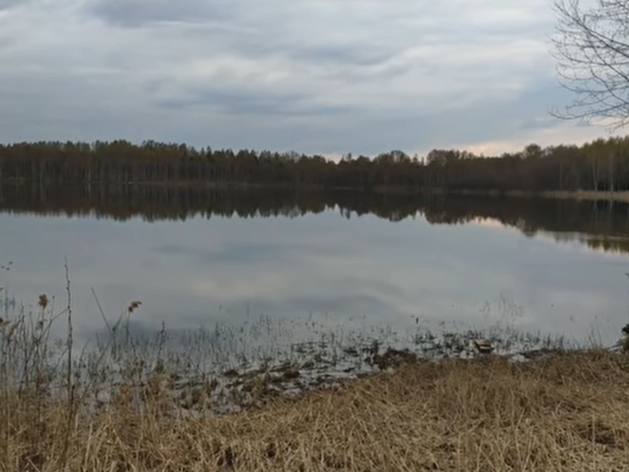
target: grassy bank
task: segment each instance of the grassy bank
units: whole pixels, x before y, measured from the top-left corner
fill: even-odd
[[[196,418],[173,414],[163,403],[163,392],[158,384],[144,393],[144,408],[137,408],[130,392],[121,392],[106,408],[93,413],[69,408],[65,402],[41,402],[35,392],[3,393],[0,416],[2,430],[0,461],[5,470],[79,470],[104,471],[151,470],[221,471],[226,470],[325,470],[564,471],[620,471],[629,469],[629,357],[601,351],[567,353],[525,363],[512,363],[498,356],[472,360],[415,361],[401,365],[394,373],[383,373],[326,390],[315,391],[293,399],[278,398],[259,408],[223,418],[210,417]]]
[[[129,315],[108,326],[114,335],[89,354],[68,357],[72,337],[60,344],[49,336],[54,319],[71,321],[68,311],[52,316],[46,297],[41,296],[39,313],[5,320],[0,327],[0,471],[192,471],[331,470],[366,471],[409,470],[478,471],[617,471],[629,469],[629,355],[602,350],[543,350],[526,362],[516,362],[507,356],[491,355],[454,358],[442,355],[426,359],[407,351],[385,350],[376,345],[342,349],[347,356],[365,359],[376,368],[364,377],[326,382],[288,394],[278,386],[304,379],[306,365],[291,364],[261,369],[254,375],[232,369],[222,374],[239,395],[248,394],[250,399],[238,413],[218,416],[206,402],[221,382],[197,369],[201,377],[186,383],[192,357],[173,357],[159,336],[155,343],[142,344],[129,337]],[[312,353],[324,372],[334,368],[324,352],[331,347],[321,345]],[[446,336],[447,345],[460,355],[455,338]]]
[[[484,333],[436,334],[423,330],[411,335],[417,351],[383,346],[383,333],[372,338],[332,336],[310,320],[309,330],[322,330],[319,342],[291,345],[287,357],[246,358],[229,350],[237,346],[287,337],[286,327],[267,320],[232,330],[217,325],[213,332],[176,340],[164,329],[153,338],[135,338],[130,320],[141,305],[135,301],[115,323],[104,318],[108,335],[89,350],[73,345],[72,329],[65,340],[52,337],[53,323],[73,324],[69,308],[55,314],[46,295],[41,295],[35,313],[20,312],[0,322],[0,471],[206,471],[315,470],[384,471],[388,470],[521,471],[628,470],[629,459],[629,355],[600,349],[562,350],[562,340],[544,340],[503,329],[493,331],[496,350],[506,355],[480,355],[469,351],[469,339]],[[215,401],[240,407],[217,413]],[[533,348],[516,360],[512,346]],[[245,331],[249,333],[242,339],[234,336]]]

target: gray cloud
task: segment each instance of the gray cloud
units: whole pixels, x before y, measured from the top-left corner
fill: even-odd
[[[365,44],[348,44],[341,46],[308,46],[302,49],[294,49],[290,56],[297,60],[305,60],[320,61],[326,63],[349,64],[360,66],[375,66],[383,63],[392,58],[392,53],[383,51],[374,51],[367,48]]]
[[[140,27],[155,22],[192,22],[215,21],[226,21],[230,19],[232,2],[225,0],[202,1],[196,0],[179,0],[175,2],[167,0],[96,0],[88,3],[87,11],[116,26],[133,27]]]
[[[351,107],[317,106],[312,106],[307,103],[312,97],[306,94],[293,93],[281,94],[281,93],[262,95],[251,92],[215,89],[209,88],[190,89],[185,91],[185,96],[177,98],[167,98],[154,102],[159,106],[171,110],[200,109],[210,107],[219,111],[231,114],[244,114],[273,116],[277,115],[296,116],[312,116],[326,114],[348,113],[352,111]]]
[[[23,5],[29,3],[29,0],[0,0],[0,10],[6,10],[14,7],[19,5]]]

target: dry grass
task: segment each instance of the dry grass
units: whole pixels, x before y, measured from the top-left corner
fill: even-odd
[[[629,191],[624,191],[620,190],[611,192],[607,191],[580,190],[568,191],[542,191],[520,190],[508,190],[504,191],[496,190],[458,190],[432,189],[427,193],[442,194],[446,193],[462,195],[481,195],[498,197],[502,195],[510,197],[522,197],[527,198],[539,196],[548,198],[567,199],[594,201],[613,201],[629,203]],[[404,193],[403,189],[375,189],[383,193]]]
[[[249,383],[255,406],[241,413],[219,418],[204,406],[214,384],[207,379],[188,392],[177,391],[178,364],[157,362],[151,368],[150,351],[138,350],[136,343],[120,344],[129,334],[129,317],[140,305],[135,301],[114,325],[105,320],[112,338],[89,357],[73,357],[70,308],[54,316],[53,303],[42,295],[35,314],[15,316],[0,323],[0,471],[251,471],[274,470],[299,471],[339,470],[358,471],[612,471],[629,470],[629,365],[629,355],[599,350],[562,352],[520,364],[492,354],[472,360],[427,361],[408,354],[394,373],[382,373],[288,399],[261,379]],[[51,324],[62,315],[68,315],[68,342],[55,345],[50,335]],[[190,401],[182,405],[180,393],[190,394]],[[103,386],[107,387],[108,398],[98,399]],[[163,345],[153,345],[159,355]]]
[[[111,471],[336,470],[367,471],[405,470],[420,471],[629,471],[629,355],[593,351],[568,353],[525,363],[513,363],[495,356],[471,361],[419,361],[404,365],[392,374],[385,373],[348,383],[337,389],[312,392],[293,400],[277,399],[262,408],[223,418],[187,418],[162,404],[162,391],[156,383],[139,409],[130,389],[123,389],[111,403],[95,412],[82,409],[71,410],[63,401],[42,401],[42,395],[35,391],[14,392],[4,388],[0,404],[0,462],[6,470],[58,471],[63,470]],[[69,448],[64,458],[64,438],[69,438]],[[68,429],[68,417],[74,418]]]
[[[585,191],[558,191],[544,192],[543,195],[548,197],[555,198],[566,199],[589,200],[597,201],[600,200],[608,201],[629,202],[629,191],[616,191],[612,192],[604,191]]]

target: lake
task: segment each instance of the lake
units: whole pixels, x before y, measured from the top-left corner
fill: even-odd
[[[66,305],[65,256],[69,265],[74,324],[77,335],[85,339],[105,328],[96,298],[110,321],[122,314],[134,299],[143,303],[132,315],[132,326],[138,332],[155,332],[164,324],[168,330],[183,331],[218,325],[238,327],[253,319],[296,328],[279,331],[278,337],[307,338],[309,325],[335,332],[376,332],[398,336],[422,326],[453,329],[483,329],[498,324],[526,332],[563,336],[572,340],[594,339],[609,345],[615,342],[629,319],[629,205],[617,203],[490,197],[446,197],[372,196],[339,192],[314,194],[283,191],[208,191],[189,189],[120,189],[46,192],[5,190],[0,201],[0,281],[8,308],[35,311],[39,294],[53,298],[57,312]]]

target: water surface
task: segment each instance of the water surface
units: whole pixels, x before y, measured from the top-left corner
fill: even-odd
[[[53,297],[59,310],[66,304],[65,256],[69,264],[73,311],[77,331],[85,335],[103,329],[103,321],[91,290],[95,291],[107,316],[115,319],[135,299],[143,304],[133,315],[135,329],[157,330],[163,321],[170,330],[193,329],[219,322],[237,325],[253,317],[265,316],[278,320],[310,319],[331,327],[346,324],[363,330],[378,324],[403,333],[420,323],[483,327],[502,321],[522,330],[563,335],[582,340],[592,335],[609,344],[618,339],[620,328],[629,321],[628,205],[569,201],[457,197],[446,198],[384,197],[212,192],[161,189],[140,193],[129,192],[82,195],[4,194],[0,217],[0,264],[10,265],[10,270],[0,271],[0,284],[11,299],[34,311],[39,293]]]

